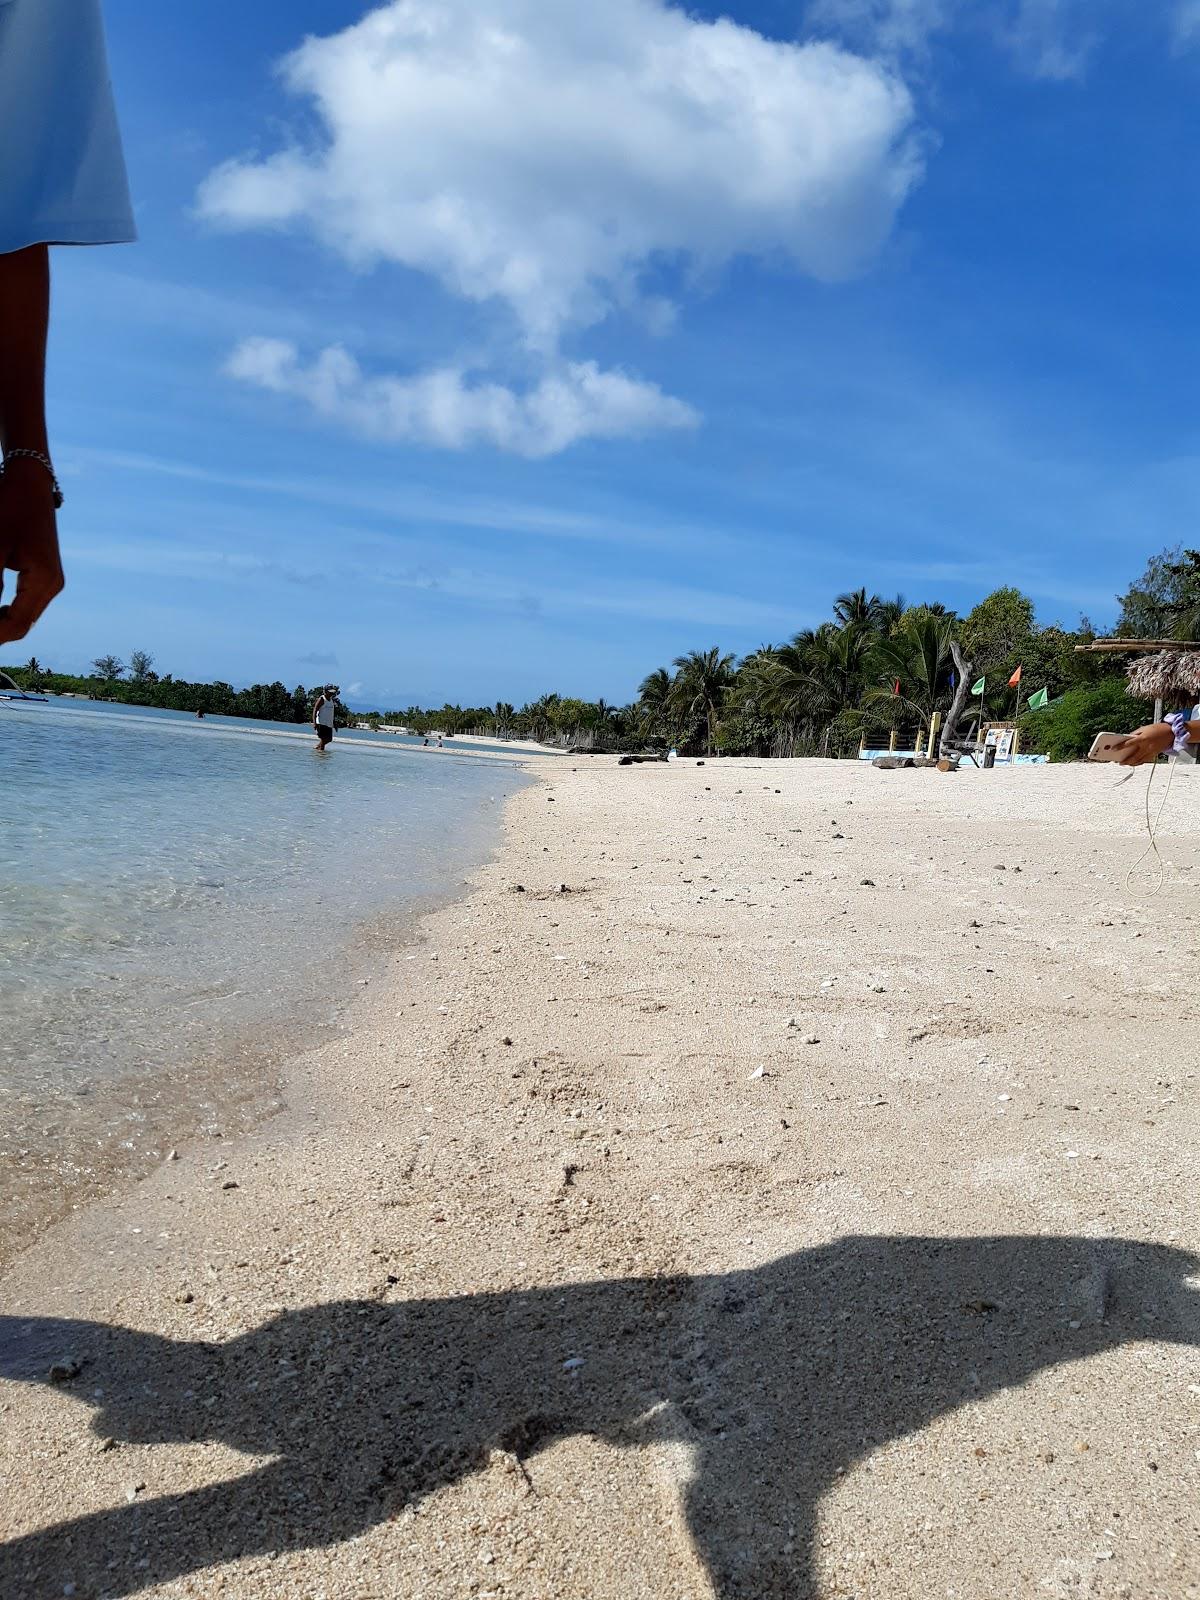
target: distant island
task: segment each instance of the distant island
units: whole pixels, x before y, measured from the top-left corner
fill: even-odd
[[[644,676],[636,700],[624,706],[549,693],[519,708],[507,703],[351,713],[335,684],[288,688],[280,681],[237,689],[227,682],[194,683],[156,672],[151,655],[135,650],[127,665],[114,655],[96,658],[91,676],[57,674],[37,660],[2,667],[21,688],[187,712],[306,724],[321,690],[335,696],[338,725],[358,722],[374,728],[402,727],[413,733],[473,734],[504,740],[519,738],[589,750],[676,749],[682,752],[770,757],[854,755],[862,742],[886,744],[892,732],[915,740],[948,707],[954,690],[952,642],[957,642],[971,667],[974,706],[986,720],[1019,724],[1024,748],[1059,760],[1081,758],[1098,731],[1126,732],[1147,718],[1149,706],[1128,694],[1125,677],[1108,656],[1076,653],[1076,645],[1093,641],[1096,629],[1083,617],[1074,629],[1037,623],[1032,600],[1014,586],[995,589],[963,618],[938,601],[909,605],[900,596],[886,600],[862,587],[838,596],[830,619],[782,644],[765,645],[740,660],[716,647],[689,651]],[[1116,635],[1191,638],[1200,637],[1200,552],[1172,548],[1152,558],[1141,578],[1119,600]]]
[[[0,666],[22,690],[33,691],[184,712],[268,720],[289,723],[307,723],[311,719],[314,701],[320,692],[332,694],[337,702],[338,725],[347,725],[352,715],[339,698],[340,691],[337,685],[319,685],[311,689],[299,684],[289,691],[282,682],[253,685],[239,690],[226,682],[194,683],[155,671],[154,658],[145,651],[133,651],[128,666],[116,656],[99,657],[93,664],[93,673],[87,676],[57,673],[34,657],[22,665]]]

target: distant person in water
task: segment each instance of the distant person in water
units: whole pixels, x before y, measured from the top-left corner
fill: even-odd
[[[324,753],[334,736],[334,726],[336,702],[323,691],[318,696],[314,705],[313,716],[313,723],[318,742],[315,748]]]

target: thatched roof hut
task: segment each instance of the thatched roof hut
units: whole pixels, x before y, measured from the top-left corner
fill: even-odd
[[[1158,653],[1142,656],[1127,668],[1129,694],[1143,699],[1192,704],[1200,697],[1200,650],[1167,649]]]

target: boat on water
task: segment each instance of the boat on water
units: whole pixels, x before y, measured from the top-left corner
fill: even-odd
[[[4,672],[0,670],[0,703],[8,703],[19,702],[48,704],[48,696],[36,694],[23,690]]]

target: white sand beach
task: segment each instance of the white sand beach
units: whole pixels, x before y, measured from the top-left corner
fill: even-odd
[[[1161,822],[1164,888],[1148,863],[1126,882],[1145,845],[1144,782],[1081,766],[945,775],[844,763],[720,761],[628,768],[604,759],[555,762],[509,803],[503,847],[460,900],[428,918],[387,981],[366,986],[342,1037],[293,1065],[283,1113],[240,1141],[193,1141],[139,1186],[57,1225],[0,1280],[0,1590],[8,1600],[64,1595],[556,1600],[1083,1597],[1177,1600],[1200,1595],[1200,1162],[1194,992],[1200,936],[1197,775],[1180,771]]]

